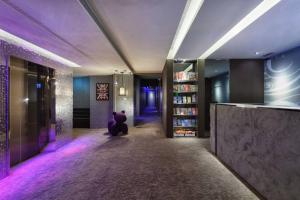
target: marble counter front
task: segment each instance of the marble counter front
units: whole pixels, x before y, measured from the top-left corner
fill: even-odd
[[[300,109],[295,108],[273,107],[255,105],[239,104],[215,104],[211,106],[211,148],[218,158],[254,188],[263,196],[268,199],[276,200],[291,199],[300,199]]]

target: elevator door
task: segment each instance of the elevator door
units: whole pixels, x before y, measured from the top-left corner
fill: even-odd
[[[9,139],[10,143],[10,161],[11,165],[15,165],[22,159],[21,156],[22,132],[27,132],[27,107],[26,103],[27,93],[25,83],[27,82],[25,74],[25,70],[22,66],[22,63],[14,63],[16,64],[12,67],[10,69],[10,125],[10,135]],[[20,65],[18,67],[15,65]]]
[[[33,70],[32,67],[29,71],[27,65],[25,61],[17,58],[12,58],[10,62],[10,131],[10,136],[9,140],[10,146],[10,162],[12,166],[33,156],[40,152],[39,141],[39,134],[40,130],[38,112],[39,114],[38,99],[38,94],[37,90],[38,82],[38,77],[37,70]]]

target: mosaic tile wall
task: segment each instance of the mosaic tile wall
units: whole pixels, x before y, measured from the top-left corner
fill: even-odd
[[[72,73],[62,72],[58,70],[57,70],[55,75],[56,79],[56,120],[62,119],[63,125],[62,130],[63,134],[69,135],[72,133],[73,123],[73,77]]]
[[[0,179],[8,175],[9,169],[9,165],[8,146],[8,122],[7,124],[8,118],[8,70],[6,66],[2,65],[0,67]]]
[[[26,60],[45,66],[59,70],[66,71],[72,71],[69,67],[64,65],[57,62],[44,57],[38,54],[28,50],[22,47],[16,46],[7,42],[0,40],[0,47],[1,45],[0,53],[1,55],[12,56],[13,56]]]
[[[126,96],[119,96],[119,89],[122,84],[122,75],[118,74],[115,74],[114,77],[114,82],[118,82],[118,85],[115,85],[114,88],[114,111],[121,112],[119,111],[125,110],[126,112],[127,119],[126,123],[130,126],[133,126],[134,118],[134,98],[133,100],[134,94],[134,83],[133,75],[131,74],[125,74],[124,77],[124,86],[126,90]]]

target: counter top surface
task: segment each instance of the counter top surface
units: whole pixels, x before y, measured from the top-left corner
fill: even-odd
[[[215,105],[221,105],[234,106],[244,108],[261,108],[274,109],[289,110],[293,110],[300,111],[300,107],[293,107],[283,106],[267,105],[251,104],[234,103],[218,103]]]

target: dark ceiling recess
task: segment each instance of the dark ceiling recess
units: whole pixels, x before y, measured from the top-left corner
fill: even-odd
[[[115,37],[113,33],[109,28],[109,27],[105,22],[101,16],[96,10],[94,4],[89,0],[79,0],[79,1],[81,4],[83,6],[90,16],[94,21],[109,41],[118,54],[131,71],[132,73],[136,73],[135,72],[132,66],[126,56],[121,49],[121,48],[116,37]]]
[[[141,87],[147,87],[154,88],[158,86],[159,84],[159,80],[157,79],[141,79],[141,84],[140,82]]]

